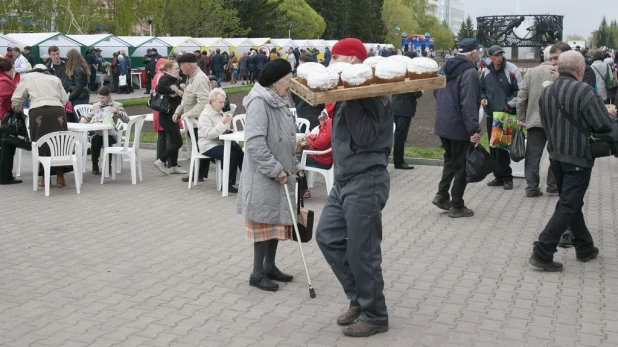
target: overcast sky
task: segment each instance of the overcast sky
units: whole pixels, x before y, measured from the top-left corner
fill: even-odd
[[[618,1],[614,0],[519,0],[519,13],[517,13],[517,0],[501,0],[497,1],[481,0],[463,0],[466,14],[474,18],[481,16],[517,14],[555,14],[564,16],[564,31],[565,37],[570,34],[578,34],[583,36],[587,39],[591,31],[596,30],[604,14],[607,18],[608,22],[614,19],[618,19]]]

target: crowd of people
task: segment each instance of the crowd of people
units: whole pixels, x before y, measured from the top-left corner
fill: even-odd
[[[316,229],[317,244],[340,283],[349,301],[349,309],[336,320],[348,336],[367,336],[389,330],[381,265],[382,213],[390,194],[390,180],[387,168],[392,146],[395,169],[412,169],[403,159],[403,149],[420,92],[369,98],[312,106],[290,92],[290,81],[299,65],[316,61],[315,52],[290,49],[286,58],[281,60],[278,53],[253,50],[239,57],[221,51],[185,53],[166,59],[151,49],[143,60],[147,67],[149,88],[169,98],[169,111],[154,112],[155,128],[158,132],[156,168],[163,174],[187,174],[178,165],[178,153],[182,145],[181,120],[196,119],[196,127],[187,133],[196,137],[200,154],[216,160],[223,160],[223,143],[218,138],[231,130],[232,115],[227,94],[219,87],[224,79],[255,85],[243,101],[246,112],[244,148],[232,146],[229,191],[238,194],[237,210],[245,220],[245,238],[253,243],[254,262],[248,285],[274,292],[280,287],[275,281],[288,282],[294,279],[276,266],[276,255],[279,241],[292,239],[293,225],[285,190],[294,195],[296,179],[303,175],[297,156],[297,128],[289,107],[294,101],[298,117],[307,119],[318,132],[307,136],[307,148],[320,150],[332,148],[332,153],[309,157],[307,165],[327,169],[334,168],[334,183]],[[482,129],[479,111],[486,116],[487,133],[491,134],[494,111],[516,115],[519,125],[526,128],[528,138],[525,157],[526,197],[541,197],[540,163],[546,144],[550,160],[546,193],[560,195],[554,213],[534,244],[529,264],[547,271],[562,271],[562,264],[552,261],[557,246],[574,246],[577,260],[586,262],[598,256],[599,252],[585,223],[582,207],[595,159],[587,132],[607,134],[616,129],[616,107],[607,105],[614,101],[618,80],[613,59],[603,51],[594,52],[588,60],[587,52],[572,50],[568,44],[559,42],[543,50],[545,61],[522,75],[518,67],[504,57],[504,50],[499,46],[490,46],[485,66],[479,71],[479,46],[474,38],[459,40],[454,56],[441,67],[440,73],[446,77],[446,88],[433,90],[436,101],[435,132],[444,147],[444,167],[437,193],[432,203],[453,218],[472,217],[475,213],[465,205],[467,153],[480,145]],[[37,65],[15,82],[16,64],[12,59],[0,59],[0,117],[12,109],[18,112],[27,98],[30,103],[30,132],[33,141],[53,131],[67,130],[67,121],[93,122],[105,117],[126,122],[128,118],[121,104],[113,100],[110,89],[104,86],[98,90],[98,100],[91,113],[78,119],[69,119],[67,104],[87,103],[92,64],[75,50],[67,51],[67,59],[61,59],[59,49],[51,46],[47,65]],[[323,63],[338,62],[361,64],[370,54],[360,40],[348,38],[339,41],[325,53]],[[496,165],[489,186],[513,190],[513,178],[508,151],[491,147],[490,154]],[[21,183],[11,174],[14,147],[2,145],[0,160],[0,184]],[[118,52],[111,64],[112,71],[122,77],[128,72],[125,52]],[[100,174],[98,163],[102,143],[101,134],[95,134],[92,140],[93,173]],[[57,186],[65,185],[63,174],[71,168],[56,168]],[[197,181],[207,177],[209,165],[202,165]],[[312,196],[304,184],[299,192],[305,197]],[[400,54],[405,52],[381,50],[377,54]],[[418,53],[409,49],[405,54],[413,59]],[[238,187],[235,183],[239,169],[242,173]],[[109,142],[118,141],[111,132]]]

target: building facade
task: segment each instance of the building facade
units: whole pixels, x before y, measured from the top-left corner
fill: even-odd
[[[430,5],[429,13],[437,17],[441,22],[446,21],[451,29],[455,34],[459,31],[461,24],[465,21],[464,12],[464,7],[463,0],[428,0],[428,4]]]

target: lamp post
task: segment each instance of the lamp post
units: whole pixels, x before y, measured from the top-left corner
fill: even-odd
[[[287,22],[287,25],[289,29],[288,32],[288,38],[291,39],[291,32],[292,22]]]
[[[153,18],[152,14],[148,14],[147,16],[147,20],[149,25],[149,36],[152,36],[152,26]]]

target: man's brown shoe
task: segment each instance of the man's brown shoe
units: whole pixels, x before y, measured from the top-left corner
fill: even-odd
[[[353,324],[342,329],[343,333],[347,336],[356,337],[367,337],[379,333],[387,332],[389,328],[388,324],[378,324],[370,323],[359,320]]]
[[[360,306],[353,306],[351,305],[348,310],[348,311],[343,314],[337,318],[337,324],[341,325],[343,326],[352,324],[355,321],[359,318],[361,313],[361,309]]]
[[[63,176],[57,176],[56,185],[59,188],[61,188],[65,186],[66,184],[65,180]]]

